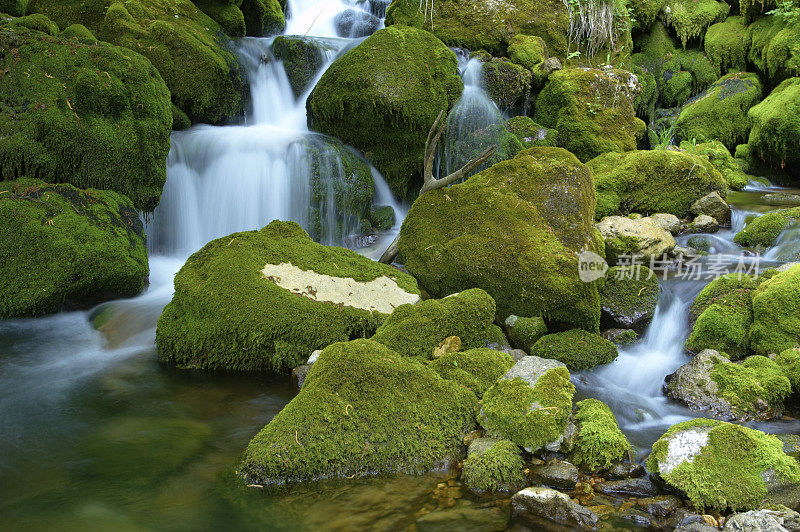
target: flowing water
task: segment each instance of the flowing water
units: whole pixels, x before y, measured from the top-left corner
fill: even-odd
[[[0,530],[163,530],[206,529],[335,530],[402,529],[428,519],[454,527],[504,526],[508,508],[455,495],[460,490],[445,473],[321,483],[298,487],[288,494],[266,494],[231,482],[231,468],[253,435],[292,398],[286,378],[177,371],[158,365],[153,344],[157,317],[172,295],[172,278],[188,255],[212,239],[234,232],[262,227],[272,219],[294,219],[326,243],[372,244],[359,251],[375,258],[395,235],[396,230],[366,240],[355,238],[359,220],[341,213],[334,192],[346,181],[344,157],[360,157],[336,141],[306,130],[305,95],[295,99],[282,63],[270,57],[271,39],[242,39],[237,45],[251,82],[252,108],[243,124],[220,127],[198,125],[185,132],[174,132],[162,202],[146,223],[151,269],[149,288],[139,297],[103,304],[88,312],[73,312],[37,319],[0,322]],[[639,343],[622,350],[619,359],[609,366],[573,376],[581,395],[601,398],[612,406],[624,430],[641,450],[649,446],[668,425],[694,415],[664,399],[660,391],[663,378],[687,360],[681,348],[687,332],[687,307],[705,282],[671,278],[662,282],[663,291],[654,320]],[[369,32],[381,27],[387,2],[372,0],[357,5],[333,0],[289,0],[287,34],[313,36],[326,53],[328,63]],[[467,161],[460,142],[502,124],[505,118],[480,87],[480,64],[461,55],[460,63],[466,91],[450,117],[441,165],[448,173]],[[737,206],[732,229],[708,236],[712,250],[737,261],[740,250],[731,239],[749,216],[771,210],[758,198],[777,187],[754,184],[747,191],[731,195]],[[374,205],[392,205],[399,221],[406,214],[373,168]],[[797,253],[797,235],[792,228],[765,260],[780,261]],[[776,431],[797,430],[792,423],[773,423],[765,427]]]

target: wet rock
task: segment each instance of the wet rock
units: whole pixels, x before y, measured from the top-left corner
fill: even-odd
[[[719,230],[720,225],[716,219],[707,215],[698,215],[691,223],[688,228],[690,232],[697,233],[713,233]]]
[[[365,37],[374,33],[380,27],[380,20],[375,16],[370,13],[353,9],[348,9],[337,15],[334,19],[334,23],[338,37],[353,38]]]
[[[300,96],[308,89],[310,84],[323,66],[325,61],[325,46],[322,41],[310,37],[300,36],[289,36],[279,35],[274,40],[271,49],[276,58],[283,61],[289,82],[296,97]]]
[[[701,514],[682,508],[678,508],[666,522],[665,524],[668,529],[674,529],[675,531],[690,532],[711,532],[718,529],[709,525]]]
[[[786,532],[792,530],[798,530],[798,521],[800,521],[800,514],[791,510],[781,511],[777,511],[765,509],[761,509],[732,515],[725,520],[724,532],[748,532],[752,531],[767,532]]]
[[[761,200],[768,205],[791,207],[800,206],[800,194],[788,193],[771,193],[761,196]]]
[[[645,476],[645,469],[641,464],[633,463],[618,463],[611,467],[608,472],[609,478],[614,479],[639,478]]]
[[[291,384],[292,390],[295,394],[299,392],[303,385],[305,380],[308,373],[311,368],[311,365],[307,364],[293,368],[291,376]]]
[[[562,524],[580,527],[586,529],[597,529],[599,522],[598,515],[571,500],[567,495],[553,489],[541,487],[529,487],[515,494],[511,499],[512,515],[516,517],[536,517]]]
[[[661,496],[649,497],[637,500],[637,506],[649,514],[660,518],[664,518],[669,516],[682,506],[681,500],[672,495],[659,495]]]
[[[715,219],[719,225],[726,225],[730,223],[731,211],[730,206],[717,191],[713,191],[694,202],[691,207],[691,212],[696,215],[707,215]]]
[[[639,527],[648,528],[646,529],[656,528],[657,524],[653,517],[649,514],[636,508],[631,508],[622,511],[616,515],[617,519],[621,519],[632,523]]]
[[[629,345],[635,342],[638,338],[638,334],[632,329],[623,329],[615,328],[613,329],[609,329],[603,332],[601,336],[619,346]]]
[[[800,435],[794,434],[775,434],[774,436],[778,438],[783,444],[783,449],[784,453],[797,459],[800,459]]]
[[[553,488],[557,489],[568,490],[574,489],[578,481],[579,476],[577,467],[569,462],[558,460],[551,460],[544,464],[530,467],[528,478],[534,484]]]
[[[607,216],[598,223],[597,227],[606,245],[606,258],[610,264],[616,264],[619,258],[625,255],[629,256],[635,254],[641,255],[645,262],[651,258],[660,258],[671,251],[676,245],[674,237],[660,225],[648,217],[636,220],[621,216]]]
[[[627,479],[613,480],[601,483],[594,486],[595,491],[607,495],[625,498],[631,497],[644,498],[652,497],[658,495],[659,491],[648,478],[629,478]]]
[[[669,213],[657,213],[649,216],[649,218],[660,225],[660,226],[674,235],[678,234],[681,229],[681,221],[676,215]]]

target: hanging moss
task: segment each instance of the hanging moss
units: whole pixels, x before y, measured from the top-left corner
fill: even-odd
[[[687,151],[693,155],[704,156],[708,158],[710,163],[722,174],[726,181],[729,189],[736,190],[741,190],[750,182],[750,176],[746,174],[743,170],[739,160],[735,159],[728,150],[725,145],[718,141],[695,143],[688,141],[682,141],[680,144],[680,149]]]
[[[0,178],[8,180],[28,176],[40,178],[50,182],[68,182],[80,188],[110,189],[129,196],[140,210],[151,210],[157,205],[166,176],[166,164],[172,120],[168,89],[158,73],[144,57],[123,48],[102,43],[84,44],[74,40],[54,37],[19,26],[9,26],[0,22],[0,92]]]
[[[591,369],[598,365],[610,363],[617,358],[618,354],[617,348],[613,343],[597,334],[591,333],[581,329],[574,329],[567,331],[543,336],[531,347],[531,354],[538,357],[557,360],[567,365],[570,370],[580,370]]]
[[[575,465],[591,471],[606,469],[628,457],[631,446],[624,434],[620,430],[615,417],[608,406],[596,399],[587,399],[577,403],[573,415],[577,434],[571,451],[568,456],[569,460]]]
[[[800,223],[800,207],[794,207],[780,210],[764,214],[751,221],[740,231],[734,236],[734,242],[739,245],[744,247],[760,249],[765,249],[773,246],[782,232],[789,227]]]
[[[661,105],[669,107],[682,105],[686,100],[708,88],[717,78],[716,70],[705,55],[700,50],[676,50],[663,63],[657,81],[659,88]]]
[[[518,448],[515,444],[507,440],[498,440],[486,450],[481,452],[471,452],[463,466],[462,480],[465,485],[472,490],[481,493],[504,492],[515,492],[526,485],[523,461]]]
[[[657,17],[664,7],[666,0],[629,0],[627,3],[628,9],[632,14],[635,21],[633,25],[633,29],[646,29],[651,27],[655,21]]]
[[[148,266],[143,229],[137,213],[129,199],[114,192],[91,189],[81,191],[70,185],[55,185],[32,179],[23,178],[15,181],[0,182],[0,309],[0,319],[37,316],[65,309],[86,308],[103,301],[134,296],[144,288],[148,275]]]
[[[753,310],[753,324],[750,330],[751,349],[755,354],[764,355],[781,352],[791,348],[800,347],[800,266],[794,266],[788,270],[777,274],[760,284],[753,294],[752,298]]]
[[[445,379],[453,381],[469,389],[479,398],[514,365],[514,361],[508,353],[491,349],[479,348],[445,354],[431,362],[430,367]]]
[[[752,126],[748,140],[748,147],[749,151],[771,166],[783,168],[788,165],[790,169],[800,162],[800,78],[792,78],[786,80],[779,85],[759,104],[751,108],[747,115]]]
[[[720,22],[726,18],[730,10],[729,4],[715,0],[668,0],[664,10],[666,24],[674,29],[684,48],[689,40],[701,38],[707,28],[716,22]]]
[[[299,394],[260,431],[249,444],[238,467],[238,473],[245,483],[269,486],[325,478],[349,478],[396,472],[419,474],[458,458],[461,452],[461,439],[474,425],[475,395],[466,388],[444,379],[420,363],[396,353],[371,339],[332,344],[324,349],[312,367]]]
[[[730,16],[725,21],[711,25],[705,35],[704,47],[706,55],[717,70],[720,75],[730,72],[744,71],[747,67],[747,48],[746,35],[747,25],[743,17],[737,16]]]
[[[775,16],[766,16],[757,20],[748,26],[745,39],[748,52],[748,60],[769,80],[771,85],[777,84],[784,80],[800,73],[800,20],[791,21]]]

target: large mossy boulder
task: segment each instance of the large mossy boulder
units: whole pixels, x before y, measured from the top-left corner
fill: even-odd
[[[610,468],[614,464],[629,458],[629,454],[632,448],[626,437],[620,429],[613,413],[607,405],[596,399],[586,399],[576,403],[573,415],[576,431],[568,456],[570,462],[584,469],[591,471]]]
[[[514,63],[505,58],[493,58],[483,64],[482,79],[482,84],[490,98],[494,101],[501,110],[517,109],[522,110],[525,106],[529,96],[532,77],[531,71],[524,67]]]
[[[246,31],[246,35],[254,37],[262,37],[279,33],[283,31],[286,21],[284,10],[285,1],[273,0],[242,0],[241,5],[241,10],[244,16]]]
[[[490,329],[496,310],[495,302],[487,293],[479,289],[472,289],[437,300],[430,299],[415,305],[405,305],[397,307],[378,329],[372,338],[404,356],[416,357],[422,360],[428,360],[434,357],[434,349],[449,337],[458,337],[461,348],[468,349],[483,347],[490,333]]]
[[[238,115],[243,109],[246,86],[239,62],[228,46],[221,26],[188,0],[87,0],[31,0],[27,11],[46,14],[62,28],[79,22],[91,30],[100,40],[128,48],[148,58],[159,72],[169,88],[173,103],[194,122],[218,123]]]
[[[750,109],[747,116],[751,126],[746,151],[751,157],[759,159],[776,168],[785,168],[791,172],[797,173],[795,167],[800,161],[800,78],[795,77],[785,80],[779,85],[761,102]]]
[[[747,50],[746,34],[747,24],[744,18],[740,16],[731,16],[724,21],[711,25],[705,34],[704,45],[705,53],[720,75],[732,72],[745,71],[747,66]]]
[[[597,194],[596,217],[600,218],[613,215],[669,213],[683,218],[690,214],[691,207],[694,202],[712,192],[717,191],[724,197],[726,193],[726,180],[707,158],[676,150],[653,150],[622,153],[609,153],[591,160],[587,165],[594,175]]]
[[[396,306],[419,301],[419,293],[413,278],[391,267],[377,263],[346,249],[317,244],[296,223],[275,221],[259,231],[236,233],[213,241],[191,256],[175,277],[175,295],[159,318],[156,334],[156,341],[159,359],[185,368],[286,371],[306,361],[311,353],[334,342],[371,336]]]
[[[314,130],[335,136],[360,150],[382,172],[396,196],[413,198],[422,182],[424,147],[428,132],[440,111],[447,111],[460,96],[464,85],[458,75],[456,55],[429,32],[405,26],[392,26],[377,32],[335,60],[318,82],[307,101],[309,126]]]
[[[763,214],[748,222],[745,227],[734,236],[734,242],[741,246],[763,250],[771,247],[776,244],[779,237],[783,231],[800,223],[800,207],[793,207]]]
[[[0,133],[0,178],[6,180],[35,176],[49,182],[68,182],[80,188],[109,189],[127,195],[139,210],[152,210],[158,204],[162,188],[166,180],[166,158],[170,145],[169,136],[172,124],[170,93],[160,75],[145,57],[123,48],[102,43],[87,44],[71,39],[64,39],[0,21]]]
[[[364,339],[332,344],[323,350],[309,372],[300,393],[257,434],[249,444],[238,467],[238,474],[246,483],[267,486],[326,478],[346,478],[396,472],[420,474],[458,458],[461,452],[463,436],[475,426],[476,397],[471,391],[453,382],[441,378],[435,371],[372,340]]]
[[[761,99],[761,84],[756,74],[739,72],[721,77],[705,91],[685,103],[675,124],[675,133],[679,139],[705,141],[714,140],[722,142],[727,148],[732,149],[737,145],[746,141],[749,131],[747,116],[748,110]]]
[[[584,370],[593,368],[598,365],[607,364],[615,360],[618,355],[617,347],[610,341],[597,334],[591,333],[581,329],[575,329],[546,335],[540,338],[531,348],[531,354],[538,357],[560,361],[565,364],[571,370]]]
[[[600,311],[596,283],[585,283],[578,277],[578,253],[586,247],[602,254],[602,245],[593,225],[594,195],[592,180],[587,168],[571,154],[560,148],[532,148],[519,153],[514,159],[501,162],[461,183],[446,189],[427,191],[416,200],[402,226],[398,244],[400,256],[409,272],[414,275],[430,294],[440,297],[474,287],[482,288],[495,299],[501,320],[510,315],[543,317],[547,322],[555,322],[596,331],[599,327]]]
[[[800,47],[797,43],[800,39],[800,20],[792,17],[773,16],[760,17],[748,26],[745,38],[745,43],[748,49],[747,58],[772,85],[777,84],[786,79],[796,76],[800,67]]]
[[[800,490],[800,467],[797,462],[783,452],[781,440],[757,430],[710,419],[695,419],[672,426],[653,446],[652,452],[647,461],[647,468],[653,474],[657,474],[670,486],[684,492],[695,507],[701,510],[748,510],[758,508],[764,503],[796,505]]]
[[[195,5],[202,11],[219,24],[223,31],[229,36],[235,38],[244,37],[246,32],[244,15],[239,7],[241,0],[194,0]]]
[[[300,97],[308,88],[325,63],[325,46],[323,42],[309,37],[301,36],[288,36],[280,35],[274,39],[271,49],[274,56],[278,59],[283,61],[285,70],[295,96]]]
[[[787,270],[777,273],[760,284],[752,294],[753,324],[750,330],[750,344],[752,352],[759,355],[768,355],[772,353],[780,353],[788,349],[800,347],[800,265],[795,265]]]
[[[542,37],[550,56],[564,57],[567,50],[567,38],[570,22],[566,7],[560,0],[538,0],[532,1],[514,0],[492,3],[483,2],[479,0],[443,0],[436,3],[433,13],[425,21],[425,14],[416,0],[394,0],[387,10],[386,25],[399,24],[412,26],[430,31],[449,46],[477,50],[482,49],[496,55],[504,55],[514,36],[520,34]]]
[[[607,271],[604,283],[600,289],[601,313],[601,325],[603,329],[615,328],[643,330],[650,321],[654,315],[661,289],[657,278],[650,269],[639,264],[637,268],[613,267]]]
[[[693,155],[704,156],[708,158],[710,163],[723,175],[729,189],[734,190],[741,190],[748,184],[751,179],[749,175],[745,173],[742,165],[739,160],[735,159],[731,153],[725,145],[718,141],[703,142],[699,143],[687,140],[680,143],[680,149],[692,153]]]
[[[635,114],[634,101],[642,90],[636,76],[627,71],[614,69],[568,68],[551,73],[547,83],[537,97],[534,121],[546,127],[558,130],[557,140],[559,145],[574,153],[581,161],[585,162],[607,152],[621,152],[634,150],[645,132],[646,126]]]
[[[148,277],[148,265],[143,228],[137,212],[129,199],[114,192],[91,189],[81,190],[67,184],[48,184],[34,179],[20,179],[15,181],[0,182],[0,280],[0,319],[36,316],[65,309],[86,308],[106,300],[135,296],[144,288]]]

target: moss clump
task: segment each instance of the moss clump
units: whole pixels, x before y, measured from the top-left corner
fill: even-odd
[[[245,33],[245,21],[244,16],[238,5],[236,0],[194,0],[195,5],[202,11],[219,24],[223,31],[230,37],[244,37]]]
[[[761,283],[752,295],[753,315],[753,324],[750,330],[750,337],[751,349],[755,354],[766,355],[773,353],[779,353],[791,348],[800,347],[800,264],[784,272],[780,272]]]
[[[315,130],[335,136],[363,152],[384,175],[395,194],[404,197],[412,197],[421,183],[425,141],[428,132],[440,111],[449,109],[460,95],[463,85],[457,73],[455,54],[428,32],[404,26],[396,26],[380,30],[337,59],[324,74],[307,100],[309,124]]]
[[[40,14],[33,14],[13,19],[9,25],[22,27],[47,34],[56,37],[59,33],[59,28],[57,24],[50,20],[47,16]]]
[[[519,376],[511,380],[502,379],[488,389],[480,403],[479,421],[489,434],[508,439],[530,452],[534,452],[560,440],[563,436],[572,407],[572,399],[574,391],[567,369],[561,367],[548,370],[531,386]]]
[[[462,347],[467,349],[481,347],[488,334],[496,309],[494,300],[485,292],[479,289],[471,289],[440,300],[429,300],[413,305],[400,305],[377,330],[373,339],[387,346],[401,355],[427,360],[433,358],[433,350],[448,337],[457,336],[461,341]]]
[[[730,149],[746,140],[749,132],[747,117],[748,110],[761,99],[761,84],[756,74],[738,72],[724,76],[705,91],[684,104],[675,126],[676,135],[681,139],[718,140]]]
[[[249,444],[238,468],[239,474],[247,484],[273,485],[324,478],[341,478],[395,472],[420,474],[459,456],[462,436],[474,427],[475,395],[465,388],[443,378],[417,361],[401,356],[379,343],[364,339],[327,346],[313,365],[299,394],[258,433]]]
[[[538,0],[534,2],[516,0],[494,3],[488,3],[477,0],[442,0],[436,4],[433,21],[424,19],[424,14],[416,0],[393,0],[386,13],[386,25],[401,24],[428,30],[449,46],[465,48],[471,50],[485,50],[495,55],[504,55],[514,36],[519,34],[540,36],[546,44],[549,55],[562,57],[566,54],[569,19],[566,8],[561,0]]]
[[[692,96],[700,93],[713,83],[718,78],[716,70],[704,54],[698,50],[676,50],[667,56],[661,67],[659,74],[656,78],[660,94],[660,104],[669,107],[681,105]]]
[[[505,374],[514,364],[513,360],[509,354],[492,349],[481,348],[444,354],[431,362],[430,367],[445,379],[453,381],[471,390],[478,398],[482,397],[486,390]]]
[[[23,16],[27,13],[27,8],[30,0],[0,0],[0,13],[6,13],[17,18]]]
[[[583,283],[578,276],[577,253],[586,247],[602,253],[602,241],[598,242],[593,222],[594,193],[590,173],[574,156],[559,148],[532,148],[519,153],[514,159],[499,163],[459,184],[448,188],[426,192],[416,200],[402,226],[398,247],[407,269],[415,276],[430,294],[439,297],[473,287],[483,288],[496,300],[501,320],[509,315],[542,316],[548,323],[556,322],[598,331],[600,310],[595,283]]]
[[[285,26],[286,22],[282,4],[279,0],[243,0],[241,6],[244,17],[247,36],[260,37],[276,34],[282,32]]]
[[[524,116],[518,116],[510,119],[506,122],[507,129],[517,137],[521,143],[523,149],[534,147],[552,147],[557,145],[557,140],[558,132],[554,129],[549,129],[541,126],[533,121],[530,117]]]
[[[195,122],[218,123],[237,115],[242,111],[246,86],[237,58],[228,48],[220,26],[188,0],[82,0],[31,0],[29,12],[44,13],[62,27],[77,23],[83,24],[92,31],[100,40],[128,48],[148,58],[159,72],[170,90],[173,102]]]
[[[62,309],[86,308],[105,300],[135,296],[144,288],[148,275],[148,266],[143,229],[137,213],[129,199],[110,191],[79,190],[70,185],[53,185],[31,179],[0,182],[0,262],[2,269],[0,280],[0,319],[34,316],[56,312]]]
[[[191,127],[191,122],[187,115],[172,103],[172,115],[173,119],[172,124],[172,129],[175,131],[180,131],[188,129]]]
[[[774,360],[778,365],[791,384],[793,392],[796,393],[800,392],[800,349],[796,348],[790,348],[774,356]]]
[[[175,295],[158,320],[156,343],[160,360],[189,368],[240,370],[265,370],[286,371],[304,362],[312,352],[334,342],[372,335],[387,316],[354,307],[315,300],[284,289],[265,277],[261,270],[268,264],[289,263],[301,269],[335,277],[345,277],[364,283],[386,275],[407,293],[418,293],[414,279],[396,269],[372,261],[349,250],[317,244],[295,223],[274,221],[262,230],[237,233],[213,241],[191,256],[175,277]]]
[[[708,27],[725,19],[730,11],[730,5],[716,0],[667,0],[665,11],[665,21],[668,26],[672,27],[685,48],[689,40],[702,37]]]
[[[61,37],[65,39],[74,39],[83,44],[94,44],[98,42],[98,40],[90,30],[81,24],[73,24],[65,28],[61,33]]]
[[[780,414],[784,408],[784,401],[791,392],[791,385],[789,379],[785,376],[781,367],[770,359],[762,356],[750,356],[740,364],[730,363],[721,363],[716,365],[711,372],[711,378],[717,385],[717,394],[742,412],[757,417],[764,410],[763,406],[765,402],[771,411]]]
[[[536,66],[547,58],[546,53],[547,48],[544,41],[541,37],[528,35],[519,35],[513,36],[508,46],[508,56],[511,61],[529,70],[533,70]]]
[[[498,440],[487,449],[482,452],[472,452],[464,463],[462,474],[462,480],[466,486],[472,490],[482,493],[491,492],[513,492],[524,486],[526,482],[524,470],[524,464],[518,448],[513,442],[506,440]]]
[[[797,43],[800,39],[800,21],[787,19],[775,16],[765,16],[748,25],[745,42],[748,48],[748,59],[769,81],[772,86],[786,79],[797,75],[800,70],[800,48]]]
[[[747,25],[743,17],[737,16],[732,16],[709,27],[705,35],[704,46],[706,55],[717,70],[719,74],[742,71],[746,70],[747,64],[747,52],[746,33]]]
[[[725,179],[707,158],[673,150],[654,150],[650,151],[634,151],[626,153],[609,153],[596,158],[587,163],[594,176],[597,195],[596,218],[620,214],[639,213],[643,214],[670,213],[682,218],[689,215],[691,206],[695,201],[716,190],[724,197],[726,193]]]
[[[298,36],[288,36],[280,35],[274,39],[271,49],[276,58],[282,60],[295,96],[299,97],[306,91],[325,62],[324,49],[322,44],[310,38]]]
[[[505,322],[509,340],[512,346],[517,349],[521,349],[529,353],[536,342],[543,336],[547,334],[548,330],[544,320],[540,317],[531,318],[514,316],[512,315],[507,318]]]
[[[730,151],[720,141],[715,141],[696,143],[689,141],[682,141],[680,144],[680,149],[695,155],[708,157],[709,161],[724,177],[729,189],[736,190],[741,190],[750,182],[750,176],[743,171],[742,166],[739,161],[732,156]]]
[[[773,498],[765,477],[777,477],[777,482],[800,483],[800,467],[796,461],[783,452],[781,442],[775,437],[753,429],[709,419],[696,419],[674,425],[655,443],[647,464],[649,471],[660,475],[669,485],[683,491],[698,509],[743,510],[758,508],[765,500],[770,502]],[[667,468],[670,442],[684,432],[707,434],[707,443],[691,458],[682,461],[672,467]]]
[[[504,58],[494,58],[483,64],[482,83],[491,99],[503,110],[514,109],[523,110],[528,99],[532,77],[531,71]]]
[[[783,168],[787,166],[791,168],[800,162],[800,78],[791,78],[781,83],[760,103],[750,109],[747,116],[752,126],[748,141],[748,147],[749,151],[771,166]]]
[[[773,246],[782,232],[788,228],[800,223],[800,207],[793,207],[764,214],[751,221],[740,231],[734,236],[734,242],[739,245],[750,248],[757,248],[764,249]]]
[[[608,406],[596,399],[587,399],[577,403],[573,415],[577,430],[577,434],[571,451],[567,457],[573,464],[591,471],[608,468],[615,463],[627,458],[631,447],[626,437],[620,430],[614,415]]]
[[[543,336],[532,346],[531,355],[557,360],[564,363],[571,370],[581,370],[590,369],[601,364],[607,364],[615,360],[618,355],[617,347],[613,343],[599,335],[580,329],[575,329]]]
[[[172,122],[168,90],[158,73],[145,58],[126,49],[102,43],[90,45],[50,36],[19,26],[9,26],[0,21],[0,50],[9,51],[0,55],[0,105],[0,178],[7,180],[32,176],[51,182],[68,182],[80,188],[110,189],[130,197],[138,209],[151,210],[157,205],[166,176],[166,156],[169,150],[169,135]]]
[[[651,27],[655,21],[657,17],[664,7],[666,0],[629,0],[626,5],[634,20],[633,29],[646,29]]]
[[[556,129],[558,145],[572,151],[583,163],[605,152],[621,152],[635,149],[638,141],[644,134],[646,128],[644,123],[635,116],[633,102],[641,91],[641,86],[634,80],[629,72],[613,69],[568,68],[551,74],[548,82],[537,97],[534,121],[547,127]]]
[[[640,265],[637,272],[629,268],[611,267],[606,273],[605,281],[599,291],[602,312],[601,319],[602,328],[628,328],[635,327],[640,328],[646,325],[653,316],[661,290],[657,278],[649,268]]]

